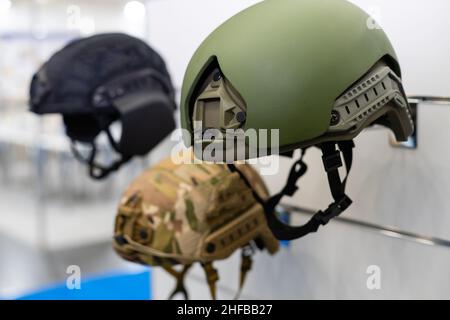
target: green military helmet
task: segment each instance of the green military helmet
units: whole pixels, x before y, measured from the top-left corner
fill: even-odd
[[[219,164],[176,164],[170,159],[166,159],[143,173],[129,186],[120,204],[115,225],[114,248],[125,259],[146,265],[161,266],[178,280],[177,288],[172,295],[179,292],[188,295],[183,285],[183,277],[190,266],[196,262],[201,263],[206,273],[212,296],[215,297],[215,283],[219,277],[212,265],[212,261],[225,259],[242,247],[242,259],[240,289],[251,266],[251,255],[255,248],[266,249],[272,254],[278,250],[278,243],[268,228],[261,205],[255,200],[252,189],[248,187],[237,172],[231,172],[227,166]],[[245,175],[259,197],[268,198],[267,189],[258,173],[248,165],[238,165],[239,172]],[[175,271],[173,265],[183,265],[184,269],[180,272]]]
[[[378,27],[373,27],[370,18],[363,10],[345,0],[266,0],[249,8],[234,16],[212,32],[196,51],[189,64],[184,78],[181,101],[181,124],[192,134],[186,143],[208,143],[212,141],[200,133],[206,129],[218,129],[223,135],[222,140],[214,136],[216,144],[226,138],[225,129],[279,129],[279,144],[273,146],[269,140],[266,147],[279,147],[280,152],[313,145],[326,141],[348,140],[354,137],[365,127],[376,122],[387,125],[393,130],[398,140],[406,140],[413,130],[408,104],[401,84],[399,63],[393,48],[385,33]],[[258,153],[245,153],[246,158],[270,151],[262,150],[266,144],[257,145]],[[194,128],[196,122],[200,125]]]
[[[392,45],[383,30],[375,24],[370,16],[358,7],[344,0],[265,0],[235,15],[212,32],[200,46],[191,59],[184,78],[181,100],[181,125],[189,135],[184,136],[186,145],[194,145],[195,156],[204,160],[229,163],[236,160],[260,157],[269,154],[292,154],[293,149],[322,148],[324,165],[335,202],[324,212],[320,211],[304,226],[295,228],[285,225],[275,218],[273,209],[284,195],[291,196],[297,188],[295,182],[306,172],[306,166],[301,159],[294,164],[286,186],[281,193],[263,202],[269,227],[278,239],[294,239],[315,231],[349,206],[352,202],[345,194],[346,179],[340,180],[338,168],[342,166],[341,151],[348,171],[352,163],[353,139],[365,128],[373,124],[383,125],[391,129],[399,141],[407,140],[414,128],[409,106],[402,84],[400,66]]]

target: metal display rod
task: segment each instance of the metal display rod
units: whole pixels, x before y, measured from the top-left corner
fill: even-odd
[[[421,244],[431,246],[439,246],[443,247],[450,248],[450,240],[435,237],[427,236],[412,232],[404,231],[394,227],[389,227],[357,220],[351,218],[343,217],[336,217],[335,220],[348,225],[352,225],[372,230],[382,234],[382,235],[387,236],[393,238],[402,239],[412,241]],[[285,210],[290,213],[309,215],[313,215],[318,211],[287,204],[282,204],[281,207]]]
[[[422,96],[416,95],[418,96],[410,96],[408,97],[408,101],[411,103],[415,103],[430,102],[438,104],[450,104],[450,97],[427,96]]]

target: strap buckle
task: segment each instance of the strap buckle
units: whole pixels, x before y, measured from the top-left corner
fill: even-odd
[[[319,211],[315,218],[319,221],[321,225],[326,225],[332,219],[338,216],[349,207],[352,203],[352,201],[348,196],[344,195],[338,202],[335,202],[328,207],[325,211]]]
[[[292,167],[289,174],[287,183],[286,184],[282,191],[282,194],[285,195],[292,196],[298,189],[297,185],[296,184],[299,178],[303,176],[306,172],[307,170],[307,166],[304,162],[303,159],[304,155],[304,151],[302,151],[302,155],[300,159],[295,162]]]
[[[324,167],[327,173],[331,171],[335,170],[339,168],[343,165],[340,152],[336,150],[332,153],[331,154],[322,156]]]

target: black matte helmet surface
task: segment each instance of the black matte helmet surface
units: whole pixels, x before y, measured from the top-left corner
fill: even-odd
[[[63,115],[67,135],[71,140],[86,143],[92,143],[100,132],[107,131],[114,149],[128,159],[135,155],[144,155],[169,134],[175,127],[173,112],[175,108],[174,91],[164,60],[142,40],[123,34],[114,33],[97,35],[73,41],[52,56],[33,77],[30,90],[30,101],[31,111],[38,114],[58,113]],[[114,142],[109,132],[109,126],[116,120],[122,121],[122,135],[120,141]]]

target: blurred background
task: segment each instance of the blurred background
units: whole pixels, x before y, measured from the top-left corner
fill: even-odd
[[[143,169],[167,155],[173,143],[166,140],[146,158],[136,159],[105,181],[97,182],[90,180],[84,167],[72,157],[60,116],[38,117],[27,110],[29,83],[34,72],[54,52],[73,39],[98,33],[115,31],[124,32],[144,39],[164,57],[178,92],[189,60],[200,43],[212,30],[234,14],[259,1],[193,0],[158,0],[136,1],[114,0],[0,0],[0,298],[29,297],[64,284],[68,276],[68,266],[79,265],[82,275],[82,289],[78,295],[60,290],[49,298],[118,298],[165,299],[173,288],[173,281],[162,271],[140,267],[121,260],[112,252],[111,239],[116,208],[122,191]],[[286,299],[411,298],[450,298],[450,154],[449,139],[450,107],[444,104],[421,103],[418,107],[418,145],[416,149],[392,147],[386,130],[369,130],[358,137],[355,162],[348,188],[354,203],[343,219],[333,222],[315,235],[284,245],[280,253],[273,257],[260,253],[243,292],[242,298]],[[450,96],[450,41],[446,35],[450,29],[450,2],[443,0],[352,0],[370,13],[385,30],[397,51],[402,67],[407,94]],[[318,152],[312,150],[307,155],[310,171],[302,181],[300,194],[284,202],[299,208],[299,214],[292,215],[292,223],[300,223],[309,217],[305,211],[322,209],[329,203],[328,188]],[[220,272],[219,298],[232,298],[237,287],[239,256],[218,264]],[[192,298],[210,298],[202,270],[194,268],[187,280]],[[285,181],[290,160],[281,159],[280,175],[265,177],[271,191],[277,192]],[[89,281],[99,281],[120,276],[135,276],[135,281],[101,282],[95,287],[99,294],[88,296]],[[366,285],[372,265],[381,270],[381,288],[372,290]]]

